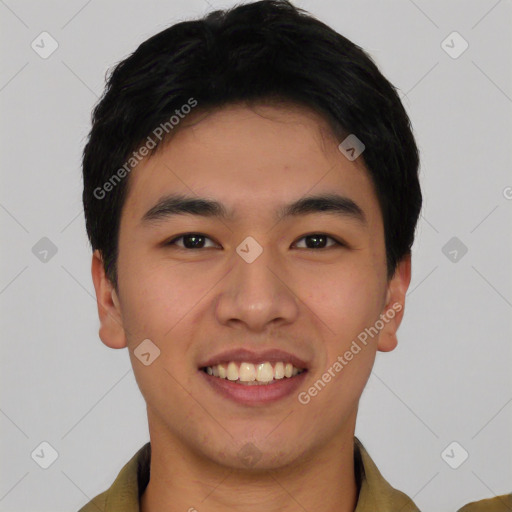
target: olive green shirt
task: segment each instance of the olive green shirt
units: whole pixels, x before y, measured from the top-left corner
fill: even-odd
[[[380,473],[375,464],[359,439],[354,436],[354,466],[357,486],[359,490],[359,496],[354,512],[420,512],[412,500],[389,484]],[[146,443],[125,465],[109,489],[98,495],[77,512],[140,512],[139,501],[149,481],[149,473],[151,457],[151,443]],[[456,512],[512,512],[512,494],[509,494],[469,503]]]
[[[358,438],[354,436],[354,462],[356,481],[359,491],[357,504],[354,512],[420,512],[411,499],[401,492],[393,488],[383,477]],[[140,512],[139,501],[149,481],[150,470],[151,447],[149,441],[126,463],[109,489],[100,494],[84,506],[77,512]],[[457,512],[512,512],[512,493],[467,504]]]
[[[97,496],[77,512],[140,512],[139,501],[149,481],[150,470],[151,447],[149,441],[136,453],[122,469],[110,488]],[[355,512],[420,512],[411,499],[401,492],[393,488],[382,476],[360,441],[354,436],[354,455],[355,473],[359,494]]]
[[[458,512],[512,512],[512,492],[511,494],[503,495],[492,498],[470,503],[461,508]]]

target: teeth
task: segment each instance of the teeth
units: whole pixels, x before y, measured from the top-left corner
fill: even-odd
[[[285,370],[284,365],[282,362],[277,362],[274,368],[274,378],[276,379],[280,379],[284,378],[285,374]]]
[[[256,380],[260,382],[269,382],[273,380],[274,378],[274,370],[272,366],[269,362],[258,364]]]
[[[278,362],[273,365],[269,361],[255,365],[247,362],[237,363],[232,361],[227,364],[221,364],[210,367],[206,367],[205,371],[210,375],[232,381],[237,381],[243,383],[251,383],[255,382],[268,383],[274,380],[279,380],[285,377],[290,378],[303,372],[304,370],[295,367],[290,363]]]
[[[238,380],[239,376],[239,371],[237,366],[235,362],[231,362],[228,364],[227,371],[227,379],[233,381]]]
[[[249,363],[242,363],[240,364],[239,373],[239,377],[240,381],[244,382],[248,382],[256,380],[256,371],[254,365]]]

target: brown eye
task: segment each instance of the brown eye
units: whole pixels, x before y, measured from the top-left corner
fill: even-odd
[[[325,234],[319,233],[315,233],[313,234],[306,235],[299,240],[306,240],[306,249],[322,249],[331,247],[335,246],[339,246],[343,245],[335,239]],[[327,245],[327,240],[331,239],[334,243],[328,246]]]
[[[176,246],[177,248],[186,250],[189,249],[194,250],[208,248],[218,246],[208,237],[200,233],[186,233],[169,241],[164,245],[171,246]],[[342,243],[330,236],[322,233],[315,233],[306,235],[299,239],[299,241],[305,240],[305,246],[298,248],[311,249],[325,249],[338,246],[344,246]],[[212,245],[206,245],[208,240],[214,244]],[[329,239],[332,243],[328,243]],[[296,246],[300,242],[296,242]]]
[[[166,245],[175,245],[182,249],[200,249],[205,248],[205,241],[211,239],[202,234],[198,233],[187,233],[175,238],[167,243]],[[179,240],[183,240],[183,246],[176,243]]]

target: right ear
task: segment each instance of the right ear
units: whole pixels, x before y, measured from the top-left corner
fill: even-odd
[[[105,274],[103,260],[98,250],[94,250],[92,258],[91,272],[96,294],[98,313],[100,322],[99,337],[106,346],[117,349],[123,348],[127,346],[126,338],[122,320],[120,304],[114,286]]]

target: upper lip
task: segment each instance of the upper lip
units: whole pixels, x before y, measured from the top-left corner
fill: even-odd
[[[241,363],[245,362],[254,364],[258,364],[266,362],[274,363],[279,362],[290,363],[298,369],[307,369],[307,363],[297,356],[285,351],[277,349],[272,349],[259,352],[255,352],[244,348],[238,348],[225,351],[217,354],[202,362],[199,367],[202,368],[216,365],[232,361]]]

